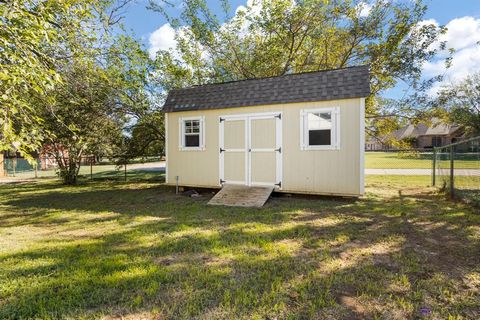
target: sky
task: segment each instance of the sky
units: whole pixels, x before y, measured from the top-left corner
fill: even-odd
[[[470,73],[480,70],[480,0],[426,0],[428,10],[424,18],[426,22],[447,26],[448,30],[441,40],[448,41],[449,46],[456,50],[453,56],[452,65],[446,72],[441,52],[437,59],[424,65],[424,77],[428,78],[440,74],[444,75],[443,83],[436,84],[431,90],[432,95],[443,85],[458,81]],[[126,9],[124,24],[127,30],[131,31],[145,46],[153,57],[157,49],[167,49],[174,46],[174,31],[163,16],[159,13],[147,9],[148,0],[138,0]],[[163,5],[164,9],[174,16],[180,14],[182,7],[182,0],[168,0],[173,6]],[[401,84],[385,93],[384,96],[394,98],[401,98],[407,89],[404,85]],[[220,0],[207,0],[209,7],[216,13],[221,14]],[[241,6],[245,6],[248,0],[230,0],[232,13]]]

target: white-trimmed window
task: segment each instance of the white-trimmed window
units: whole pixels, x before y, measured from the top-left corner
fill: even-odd
[[[301,138],[301,150],[331,150],[340,148],[340,121],[339,108],[322,108],[320,109],[310,109],[302,110],[300,118]]]
[[[180,150],[204,150],[205,143],[204,126],[204,117],[184,117],[179,119],[180,135],[179,139],[180,143]]]

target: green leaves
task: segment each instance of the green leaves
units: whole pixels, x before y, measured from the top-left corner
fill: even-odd
[[[438,106],[444,108],[448,113],[451,122],[463,126],[467,133],[476,135],[480,134],[480,73],[475,73],[459,82],[442,88],[439,92],[438,99],[435,101]]]
[[[279,75],[291,72],[301,72],[343,67],[351,65],[370,63],[372,67],[373,89],[375,93],[393,86],[397,78],[420,74],[415,67],[430,57],[427,46],[437,39],[440,28],[431,25],[419,35],[414,29],[423,16],[425,8],[421,2],[410,4],[390,2],[371,2],[372,8],[367,16],[360,16],[361,7],[357,1],[342,1],[330,2],[321,0],[301,1],[286,0],[278,1],[258,1],[252,6],[240,11],[232,18],[222,23],[207,9],[205,1],[200,0],[188,1],[182,16],[182,31],[177,38],[179,54],[178,64],[188,65],[193,73],[200,72],[204,81],[214,81]],[[194,54],[197,49],[202,51],[202,55]],[[192,61],[192,57],[197,57],[197,61]],[[409,56],[404,54],[410,49]],[[169,60],[163,62],[177,63]],[[389,69],[392,75],[388,76]]]
[[[205,0],[188,0],[176,30],[176,51],[158,51],[156,60],[157,68],[155,81],[164,90],[198,84],[255,78],[346,67],[354,65],[366,64],[370,65],[372,95],[366,102],[367,115],[374,116],[384,112],[378,99],[384,91],[395,86],[400,81],[417,90],[423,90],[421,74],[424,63],[434,58],[438,49],[437,42],[439,35],[446,31],[442,26],[421,23],[426,9],[422,1],[368,1],[346,0],[337,1],[317,0],[271,0],[253,1],[252,5],[236,12],[233,17],[221,20],[208,9]],[[371,7],[367,14],[363,10],[366,2]]]
[[[0,96],[1,100],[0,121],[1,132],[0,150],[14,149],[31,158],[31,154],[41,150],[55,157],[65,182],[74,182],[78,173],[80,157],[86,153],[102,153],[115,152],[113,146],[121,139],[123,126],[135,109],[149,108],[148,95],[144,92],[150,63],[148,55],[134,39],[122,33],[120,24],[122,8],[132,0],[18,0],[0,1]]]
[[[34,103],[38,98],[50,103],[52,102],[47,92],[60,82],[60,76],[54,66],[55,59],[54,48],[62,43],[65,34],[73,28],[79,28],[80,18],[85,8],[81,1],[75,0],[45,0],[41,1],[27,0],[2,1],[0,8],[0,66],[0,91],[2,98],[2,108],[0,112],[0,124],[2,128],[0,150],[9,149],[13,146],[27,157],[40,146],[40,141],[43,137],[42,122],[39,113],[39,106]]]

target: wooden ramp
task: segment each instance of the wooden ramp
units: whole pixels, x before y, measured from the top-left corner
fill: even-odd
[[[237,185],[231,185],[225,184],[222,188],[207,204],[214,205],[234,206],[251,207],[262,207],[268,199],[273,191],[274,187],[252,187]]]

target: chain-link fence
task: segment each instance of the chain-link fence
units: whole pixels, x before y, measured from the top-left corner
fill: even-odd
[[[440,187],[448,193],[451,198],[461,199],[480,207],[480,136],[467,140],[434,149],[434,158],[433,185]]]
[[[389,176],[394,175],[417,176],[431,176],[432,170],[433,149],[427,149],[423,150],[415,149],[400,149],[395,150],[387,150],[365,151],[365,173],[368,175],[380,175]]]
[[[80,162],[79,179],[103,180],[164,180],[165,162],[162,156],[153,155],[149,156],[131,157],[120,156],[110,157],[105,157],[91,156],[83,157]],[[59,176],[58,163],[53,157],[36,157],[33,162],[21,157],[5,157],[0,165],[3,165],[3,172],[7,179],[15,181],[20,180],[38,178],[54,178]]]

